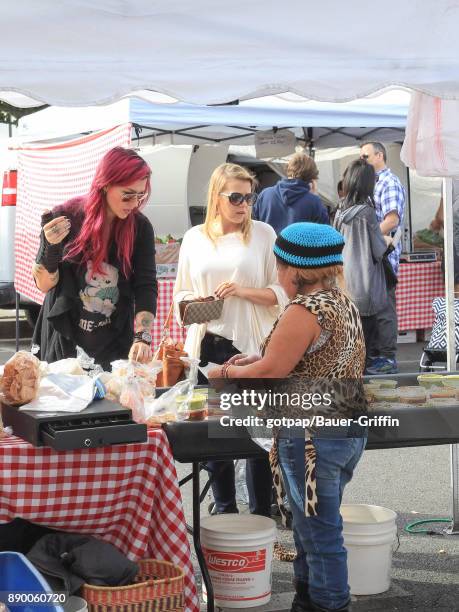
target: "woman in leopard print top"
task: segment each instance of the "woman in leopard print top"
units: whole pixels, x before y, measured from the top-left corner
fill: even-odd
[[[210,373],[210,377],[284,379],[281,384],[291,391],[305,392],[314,384],[327,383],[335,388],[340,385],[345,389],[353,381],[361,384],[365,358],[364,339],[358,309],[339,287],[342,282],[342,251],[344,244],[343,236],[330,226],[308,223],[296,223],[285,228],[278,237],[274,249],[278,264],[278,280],[291,300],[263,344],[261,356],[238,356]],[[341,430],[330,435],[306,431],[279,431],[270,455],[278,497],[282,498],[284,484],[293,516],[293,529],[297,556],[294,562],[296,594],[291,610],[297,612],[312,610],[350,610],[350,596],[347,577],[347,554],[343,545],[342,522],[339,509],[345,485],[349,482],[365,447],[367,431]],[[345,402],[338,402],[334,409],[341,416],[350,416]]]

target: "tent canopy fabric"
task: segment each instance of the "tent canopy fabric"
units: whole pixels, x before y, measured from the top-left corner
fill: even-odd
[[[459,98],[459,38],[457,34],[459,4],[451,0],[423,3],[418,0],[387,0],[377,8],[366,0],[306,2],[302,0],[285,0],[281,3],[263,0],[232,0],[231,6],[206,0],[183,1],[143,0],[16,0],[6,5],[0,42],[0,89],[5,92],[17,92],[42,102],[55,105],[74,106],[108,103],[139,89],[151,90],[187,103],[202,104],[224,103],[290,91],[310,99],[339,102],[362,97],[388,86],[402,86],[445,98]]]
[[[139,137],[144,138],[155,135],[159,143],[166,136],[173,137],[173,144],[191,144],[207,142],[222,142],[234,144],[251,144],[256,131],[274,128],[291,128],[298,138],[307,138],[318,148],[352,145],[358,140],[377,139],[385,141],[403,140],[410,95],[402,90],[372,98],[341,104],[298,101],[291,97],[286,99],[275,96],[228,106],[200,106],[181,103],[173,104],[155,104],[134,97],[121,100],[111,105],[79,108],[51,107],[23,118],[19,123],[18,138],[23,142],[66,137],[129,122],[142,128],[138,132]]]

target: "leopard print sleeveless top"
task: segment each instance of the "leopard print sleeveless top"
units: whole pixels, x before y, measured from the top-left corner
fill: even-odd
[[[298,375],[311,378],[359,378],[363,374],[365,355],[365,343],[359,313],[353,302],[338,287],[327,291],[323,290],[309,295],[298,295],[288,303],[284,311],[292,305],[297,304],[302,305],[315,315],[322,330],[321,335],[314,345],[310,347],[289,375],[290,377]],[[263,343],[262,350],[263,354],[278,323],[283,314],[283,312],[276,321],[269,335]]]
[[[303,378],[306,384],[308,379],[362,379],[365,362],[365,343],[359,313],[352,301],[338,287],[328,290],[322,290],[309,295],[298,295],[290,301],[286,308],[294,304],[302,305],[315,315],[322,330],[320,336],[305,352],[303,356],[289,375],[293,384],[298,385],[301,393],[301,382]],[[305,516],[317,516],[317,502],[315,468],[316,456],[313,440],[306,430],[305,465],[305,489],[306,493],[305,506]],[[277,440],[276,438],[270,453],[270,459],[274,482],[283,523],[286,524],[287,514],[283,504],[285,493],[279,464]],[[282,315],[281,314],[262,346],[263,355]]]

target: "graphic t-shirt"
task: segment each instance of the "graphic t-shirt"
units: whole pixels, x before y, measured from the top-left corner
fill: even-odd
[[[77,343],[88,352],[95,355],[104,349],[107,344],[112,340],[113,334],[111,327],[111,318],[116,309],[119,298],[118,282],[119,278],[119,270],[114,266],[104,262],[99,273],[93,274],[92,262],[88,261],[86,270],[82,268],[79,277],[79,283],[80,313],[78,325],[78,336]]]

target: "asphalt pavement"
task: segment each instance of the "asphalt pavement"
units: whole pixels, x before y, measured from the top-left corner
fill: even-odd
[[[449,446],[433,446],[427,447],[366,451],[351,482],[345,491],[344,502],[380,505],[394,510],[397,514],[399,545],[393,556],[390,590],[382,595],[353,597],[355,612],[377,611],[424,612],[459,612],[459,535],[412,535],[405,532],[404,527],[410,522],[427,518],[447,518],[451,516],[452,497]],[[252,608],[256,612],[288,612],[293,596],[292,578],[293,572],[291,563],[273,561],[273,596],[271,602],[264,607]],[[422,344],[399,344],[399,367],[402,372],[417,372]],[[16,350],[10,327],[0,323],[0,363],[4,363]],[[191,523],[191,487],[188,483],[182,490],[186,519]],[[289,546],[293,546],[291,531],[279,529],[278,535],[281,542]],[[177,464],[178,476],[182,477],[189,472],[189,466]],[[26,338],[21,341],[21,348],[28,348],[31,342]],[[202,515],[207,514],[207,501],[202,504]],[[199,569],[193,554],[198,580],[200,585]],[[241,512],[247,512],[247,507],[240,505]],[[433,527],[441,532],[442,524]]]
[[[459,536],[445,536],[410,535],[404,532],[404,526],[413,521],[430,518],[447,518],[451,516],[450,446],[415,448],[366,451],[351,482],[345,491],[343,503],[359,503],[379,505],[392,509],[397,513],[398,534],[400,543],[393,557],[391,589],[387,592],[376,596],[353,597],[355,612],[378,611],[428,612],[434,610],[445,612],[459,611]],[[264,612],[288,611],[293,597],[292,578],[292,563],[273,561],[273,600],[269,605],[254,609]],[[187,484],[182,492],[187,520],[191,521],[191,489]],[[279,540],[288,546],[293,546],[292,532],[279,530]],[[178,465],[179,478],[187,473],[186,466]],[[202,513],[207,515],[207,503],[202,504]],[[431,526],[441,532],[443,525]],[[247,508],[241,505],[239,510],[247,512]]]

